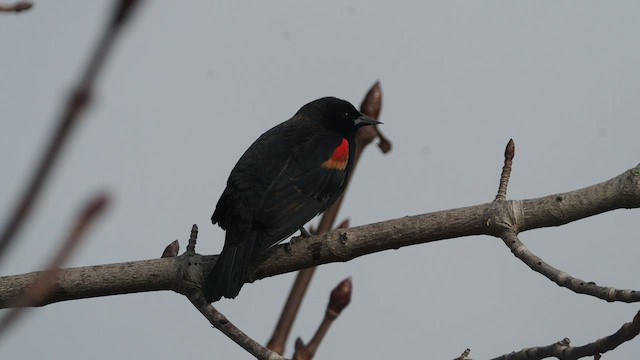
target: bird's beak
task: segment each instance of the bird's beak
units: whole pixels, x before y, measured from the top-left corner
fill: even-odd
[[[356,128],[363,127],[361,126],[373,125],[382,124],[382,122],[376,120],[366,115],[362,114],[361,115],[361,116],[357,118],[354,122]]]

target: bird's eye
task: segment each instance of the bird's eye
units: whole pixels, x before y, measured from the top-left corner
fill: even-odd
[[[349,112],[344,112],[343,114],[343,118],[345,119],[349,119],[350,117],[350,116]]]

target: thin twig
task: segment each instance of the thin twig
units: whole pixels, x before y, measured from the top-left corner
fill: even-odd
[[[41,192],[73,129],[82,114],[87,108],[91,100],[96,80],[126,20],[139,0],[121,0],[114,7],[112,16],[95,49],[91,56],[83,73],[68,99],[66,105],[56,121],[57,126],[45,149],[37,166],[21,196],[15,206],[9,219],[0,233],[0,258],[5,255],[9,246],[14,240],[23,224],[27,219]]]
[[[239,329],[226,318],[223,314],[218,311],[210,304],[206,301],[200,290],[192,290],[187,295],[192,304],[207,318],[213,327],[219,330],[228,337],[256,358],[262,360],[287,360],[275,352],[261,345]]]
[[[571,290],[576,293],[590,295],[609,302],[618,301],[628,301],[634,299],[637,301],[640,297],[640,292],[627,289],[621,290],[610,287],[598,286],[593,282],[589,282],[572,276],[550,265],[534,254],[522,243],[514,232],[509,231],[504,233],[501,238],[515,256],[522,261],[533,270],[543,275],[560,286]]]
[[[315,267],[310,267],[302,270],[298,273],[295,279],[271,338],[266,346],[282,355],[291,329],[297,315],[298,311],[315,271]],[[356,150],[353,167],[349,177],[353,176],[356,166],[365,147],[377,137],[380,139],[379,146],[384,153],[390,151],[391,147],[389,140],[382,136],[376,126],[368,126],[360,129],[356,137]],[[382,92],[380,82],[376,81],[365,96],[361,105],[361,112],[375,119],[379,118],[382,106]],[[323,214],[317,229],[312,234],[323,234],[329,232],[332,228],[347,190],[347,188],[332,206],[329,207]]]
[[[623,324],[621,328],[616,332],[585,345],[577,347],[570,346],[570,340],[566,338],[556,343],[546,346],[535,347],[522,349],[520,351],[502,355],[492,360],[534,360],[554,357],[560,359],[577,359],[587,357],[592,357],[599,358],[601,354],[615,349],[622,344],[636,337],[640,332],[640,311],[638,311],[631,322]]]
[[[198,227],[195,223],[194,225],[193,223],[191,231],[190,236],[186,250],[186,253],[193,254],[195,254],[195,248],[197,240],[198,232]]]
[[[467,355],[469,355],[471,350],[468,347],[460,356],[452,360],[473,360]]]
[[[505,149],[504,158],[504,163],[501,174],[499,188],[496,196],[494,201],[506,200],[507,189],[510,176],[512,168],[513,159],[515,154],[515,147],[513,139],[510,139]]]
[[[553,357],[559,358],[564,351],[570,347],[570,340],[567,338],[550,345],[522,349],[520,351],[502,355],[491,360],[530,360],[543,359]]]
[[[312,278],[315,267],[300,270],[297,274],[287,299],[283,307],[281,314],[270,339],[267,344],[268,348],[279,354],[283,354],[290,332],[302,302],[308,286]]]
[[[186,260],[187,266],[178,271],[182,273],[183,281],[178,286],[180,290],[175,290],[186,296],[195,307],[208,319],[212,326],[219,330],[225,335],[259,360],[286,360],[285,358],[263,346],[254,340],[229,321],[226,317],[210,304],[206,300],[200,288],[201,281],[191,281],[195,277],[201,277],[202,273],[197,261],[192,261],[201,256],[195,253],[195,249],[198,233],[198,226],[194,224],[191,230],[186,252],[182,256],[175,258],[180,262]]]
[[[19,13],[28,10],[29,10],[35,5],[31,2],[25,1],[20,1],[10,5],[6,4],[0,4],[0,13]]]
[[[46,301],[45,299],[50,296],[55,289],[58,279],[58,270],[70,256],[77,247],[86,232],[104,210],[108,204],[108,199],[103,193],[94,197],[86,204],[78,215],[68,233],[63,240],[60,247],[50,262],[46,267],[46,271],[41,274],[35,281],[25,288],[23,297],[19,298],[12,305],[13,309],[9,310],[0,321],[0,334],[5,333],[8,328],[15,322],[27,307],[35,306]]]
[[[340,314],[349,304],[351,300],[352,290],[352,281],[350,277],[340,282],[333,290],[331,293],[329,302],[323,319],[316,332],[309,343],[305,345],[299,337],[296,341],[295,346],[296,350],[293,357],[294,360],[311,360],[315,355],[319,346],[330,327]]]
[[[598,356],[606,352],[613,350],[623,343],[631,340],[640,334],[640,311],[638,311],[631,322],[623,324],[618,331],[608,336],[604,337],[585,345],[577,347],[571,347],[567,352],[568,358],[578,358],[590,356]]]
[[[311,267],[299,271],[294,281],[287,300],[284,305],[278,322],[273,332],[272,337],[267,344],[268,348],[280,354],[284,353],[284,348],[294,322],[305,295],[306,291],[315,271],[315,267]],[[349,220],[346,219],[337,228],[349,228]],[[315,235],[320,231],[312,228],[311,233]]]

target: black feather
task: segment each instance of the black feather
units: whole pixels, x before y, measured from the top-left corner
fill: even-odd
[[[227,186],[218,202],[211,221],[226,230],[225,244],[216,264],[205,284],[205,295],[208,301],[216,301],[222,297],[235,298],[246,279],[250,260],[257,253],[281,241],[295,232],[315,216],[330,206],[342,193],[347,183],[349,173],[352,169],[355,150],[355,135],[358,127],[377,123],[358,112],[349,102],[329,97],[317,100],[305,105],[290,119],[276,126],[263,134],[247,149],[233,169],[227,182]],[[345,138],[348,143],[348,161],[344,168],[334,168],[322,166],[325,161],[329,160]]]

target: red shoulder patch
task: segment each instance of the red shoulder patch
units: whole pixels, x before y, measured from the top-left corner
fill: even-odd
[[[348,164],[349,156],[349,144],[347,139],[343,138],[341,143],[334,151],[334,152],[330,158],[322,163],[321,166],[328,169],[340,170],[344,170]]]

